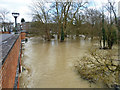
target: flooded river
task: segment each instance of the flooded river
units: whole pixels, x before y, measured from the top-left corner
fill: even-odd
[[[92,45],[91,44],[90,40],[86,40],[82,39],[78,40],[65,40],[65,42],[61,42],[54,40],[47,42],[40,40],[40,38],[36,37],[37,38],[33,37],[35,38],[30,38],[28,41],[23,47],[24,48],[23,53],[22,64],[26,69],[25,71],[21,73],[20,80],[20,87],[25,88],[23,87],[36,88],[87,88],[92,87],[92,88],[96,87],[100,87],[98,85],[94,84],[90,84],[88,81],[81,79],[79,74],[75,71],[74,64],[77,59],[82,57],[87,51],[87,48]]]

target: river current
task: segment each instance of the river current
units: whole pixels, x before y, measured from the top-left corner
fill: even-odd
[[[39,37],[33,37],[28,39],[28,42],[23,45],[24,50],[23,51],[22,66],[25,67],[26,70],[21,73],[20,78],[20,87],[25,88],[23,87],[34,88],[92,88],[99,87],[101,86],[91,83],[90,84],[87,80],[83,80],[77,72],[75,71],[74,64],[76,60],[82,58],[87,52],[88,48],[92,45],[90,40],[85,40],[82,38],[78,40],[74,40],[66,39],[65,42],[60,42],[56,40],[51,40],[50,42],[41,40]]]

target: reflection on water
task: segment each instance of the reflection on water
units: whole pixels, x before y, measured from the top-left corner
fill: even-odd
[[[24,56],[22,60],[22,62],[27,68],[28,66],[31,72],[26,74],[22,74],[22,78],[20,80],[20,87],[24,87],[24,82],[27,87],[38,88],[89,88],[91,85],[92,89],[94,87],[99,87],[93,84],[90,85],[90,83],[88,81],[81,79],[77,72],[74,69],[74,64],[75,60],[79,57],[82,57],[85,53],[88,47],[91,45],[89,40],[84,41],[83,39],[79,40],[72,40],[66,39],[66,41],[65,42],[61,42],[54,40],[53,40],[50,42],[43,41],[38,38],[32,38],[25,44],[24,48],[26,49],[22,52],[24,52]]]

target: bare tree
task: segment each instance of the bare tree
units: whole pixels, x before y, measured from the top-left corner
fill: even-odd
[[[3,8],[3,9],[0,10],[0,18],[1,16],[3,23],[7,18],[6,17],[9,12],[8,10]]]
[[[74,2],[71,0],[72,1],[65,0],[67,1],[62,2],[64,1],[58,2],[56,1],[53,5],[53,6],[55,9],[54,13],[56,14],[54,14],[56,19],[55,20],[57,23],[59,27],[57,28],[59,28],[58,31],[58,39],[60,35],[60,33],[61,31],[62,33],[61,27],[63,30],[63,34],[66,34],[66,29],[69,21],[70,22],[71,20],[72,25],[75,18],[76,18],[76,14],[79,12],[80,8],[84,8],[86,6],[87,2],[81,2],[83,1],[79,2]],[[63,40],[60,41],[64,41],[64,37],[63,35]],[[61,32],[61,37],[62,35],[62,34]]]
[[[0,10],[0,16],[2,24],[1,26],[5,29],[3,30],[6,31],[5,26],[5,20],[7,20],[7,17],[6,17],[9,12],[8,10],[3,8],[3,9]]]
[[[118,29],[117,22],[117,19],[115,7],[115,2],[111,2],[108,0],[108,2],[106,6],[105,7],[109,14],[107,17],[108,19],[107,26],[108,30],[107,39],[109,49],[112,49],[112,47],[115,41],[114,39],[115,35],[113,35],[113,26],[116,25]],[[118,31],[119,31],[120,30],[118,30]]]
[[[46,33],[46,37],[49,42],[50,40],[50,30],[49,32],[48,24],[50,21],[49,22],[50,18],[48,17],[50,17],[49,13],[49,9],[46,8],[45,3],[47,2],[41,1],[40,0],[38,1],[33,3],[32,10],[33,10],[33,14],[34,20],[35,18],[38,22],[39,21],[43,23],[45,27],[44,28],[44,32]]]

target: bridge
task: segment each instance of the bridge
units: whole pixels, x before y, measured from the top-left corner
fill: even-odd
[[[19,73],[21,73],[21,59],[22,49],[22,45],[21,41],[25,40],[25,37],[26,33],[24,32],[20,32],[17,34],[9,34],[3,33],[5,34],[0,34],[0,53],[1,51],[0,56],[0,88],[19,88]]]

